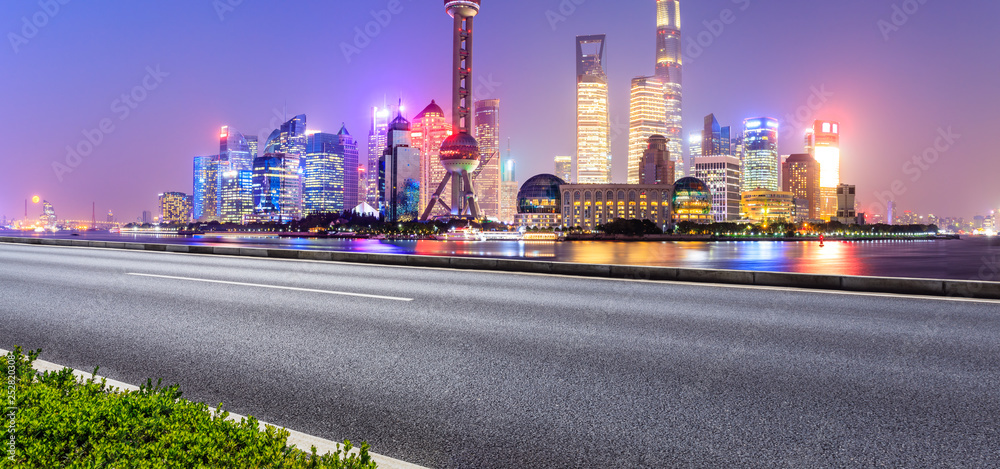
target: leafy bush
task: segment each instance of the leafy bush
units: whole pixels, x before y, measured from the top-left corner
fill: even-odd
[[[14,467],[33,468],[183,468],[202,467],[225,468],[295,468],[375,469],[376,465],[369,456],[367,443],[363,443],[358,454],[348,454],[352,447],[348,440],[337,453],[318,455],[314,446],[309,454],[287,445],[288,431],[269,426],[261,433],[256,419],[249,417],[239,422],[227,421],[228,413],[221,410],[214,415],[206,405],[182,399],[178,386],[163,387],[149,381],[136,392],[113,391],[106,387],[104,380],[79,382],[69,369],[39,374],[31,367],[41,350],[30,352],[25,356],[18,346],[12,353],[16,379],[16,439]],[[5,440],[0,467],[10,467],[9,450]]]

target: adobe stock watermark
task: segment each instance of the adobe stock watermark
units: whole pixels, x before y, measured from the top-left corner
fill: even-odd
[[[704,29],[693,36],[688,36],[683,57],[686,62],[692,62],[703,55],[706,49],[710,48],[724,33],[727,26],[734,24],[737,19],[737,12],[729,8],[725,8],[719,12],[718,18],[710,20],[706,20],[702,22]],[[737,7],[738,11],[745,12],[751,5],[751,0],[731,0]]]
[[[885,41],[888,42],[891,34],[899,31],[902,27],[906,25],[912,16],[916,15],[919,11],[921,6],[926,4],[928,0],[905,0],[900,4],[894,4],[891,6],[892,12],[887,19],[880,19],[876,24]]]
[[[385,9],[379,10],[371,10],[370,14],[373,19],[369,21],[362,27],[354,27],[355,34],[351,42],[340,42],[340,48],[346,62],[350,64],[355,56],[371,45],[375,38],[379,36],[391,23],[394,16],[400,14],[404,11],[404,6],[401,0],[389,0]]]
[[[55,16],[59,14],[63,7],[72,0],[40,0],[38,3],[40,10],[34,13],[29,17],[24,15],[21,19],[21,24],[20,35],[16,32],[12,31],[8,33],[8,38],[15,54],[19,53],[22,47],[26,45],[39,34],[42,28],[46,27]]]
[[[578,7],[584,4],[588,0],[560,0],[555,10],[551,9],[545,11],[545,16],[553,32],[557,30],[559,23],[563,23],[567,21],[569,17],[573,15],[578,11]]]
[[[8,454],[7,459],[14,462],[16,453],[16,418],[17,414],[16,401],[16,363],[14,354],[12,352],[7,355],[7,384],[6,388],[7,392],[7,402],[5,414],[8,420],[7,427],[7,435],[6,444],[8,448]]]
[[[225,21],[227,15],[235,11],[236,7],[240,6],[245,0],[213,0],[213,7],[218,17],[220,22]]]
[[[933,144],[928,146],[920,153],[915,155],[901,166],[901,172],[909,177],[910,183],[917,183],[927,171],[940,160],[941,156],[948,152],[955,146],[962,136],[954,131],[952,126],[938,128]],[[895,179],[890,184],[889,190],[875,192],[874,197],[879,201],[872,206],[870,213],[876,214],[885,213],[890,202],[895,203],[897,198],[905,194],[908,190],[907,184],[901,179]]]
[[[106,137],[116,131],[115,120],[109,116],[99,120],[97,127],[90,129],[85,129],[81,132],[84,137],[74,146],[66,145],[66,155],[63,161],[53,161],[52,167],[59,182],[64,180],[65,175],[71,173],[105,141]],[[146,67],[146,74],[138,85],[134,86],[130,91],[113,100],[110,105],[110,110],[117,118],[118,122],[126,120],[138,106],[148,98],[150,92],[158,88],[169,74],[161,70],[159,64],[155,68],[151,66]]]
[[[488,99],[493,97],[496,90],[504,84],[498,81],[495,81],[492,73],[485,75],[479,75],[476,81],[478,82],[475,86],[472,91],[473,102],[482,99]]]
[[[794,113],[786,114],[784,122],[796,132],[807,127],[817,114],[829,101],[835,94],[825,88],[825,83],[818,86],[813,85],[810,88],[811,93],[803,105],[798,107]]]

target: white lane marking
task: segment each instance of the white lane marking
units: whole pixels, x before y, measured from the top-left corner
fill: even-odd
[[[236,282],[194,278],[148,274],[136,273],[128,273],[128,275],[146,277],[190,281],[235,285],[252,287],[278,289],[306,292],[359,297],[400,301],[408,302],[415,300],[412,298],[407,298],[355,293],[301,288]]]

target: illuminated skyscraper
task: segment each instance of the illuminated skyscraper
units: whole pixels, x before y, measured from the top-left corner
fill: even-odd
[[[338,141],[338,151],[343,157],[343,209],[348,210],[353,209],[363,202],[362,198],[359,194],[359,176],[363,173],[363,169],[359,164],[359,153],[357,143],[349,133],[344,124],[337,133]]]
[[[230,170],[219,172],[219,217],[221,222],[241,224],[245,222],[246,218],[254,213],[253,193],[253,170]]]
[[[806,214],[796,214],[801,218],[809,220],[819,220],[821,212],[820,201],[821,164],[808,154],[792,154],[783,164],[782,176],[783,180],[783,191],[792,193],[797,201],[804,201],[808,209]]]
[[[285,223],[298,219],[302,217],[301,204],[301,178],[300,169],[301,157],[294,155],[289,155],[282,153],[266,153],[255,159],[253,173],[253,191],[255,212],[261,220]]]
[[[421,158],[418,149],[412,146],[410,123],[399,114],[389,125],[387,137],[387,146],[379,163],[379,184],[382,215],[390,222],[414,221],[419,216],[421,187],[422,183]]]
[[[820,218],[827,220],[837,216],[837,188],[841,181],[840,168],[840,142],[839,123],[835,122],[816,120],[812,129],[807,130],[806,139],[806,151],[819,162],[821,170],[820,195],[821,199],[820,206]]]
[[[519,185],[516,178],[515,167],[515,161],[509,158],[504,163],[502,175],[501,198],[501,209],[499,219],[504,222],[511,223],[514,221],[517,211],[517,196],[519,189]]]
[[[378,162],[385,150],[390,113],[387,108],[382,108],[374,107],[372,110],[372,121],[369,136],[365,176],[367,180],[366,199],[366,203],[372,207],[378,207]]]
[[[608,98],[608,82],[605,67],[605,35],[594,35],[576,37],[577,69],[577,131],[576,180],[581,184],[597,184],[610,182],[611,155],[610,144],[610,128]]]
[[[689,133],[688,140],[688,150],[691,160],[695,160],[702,155],[703,141],[703,131],[695,131]]]
[[[248,141],[242,133],[231,129],[227,125],[221,128],[220,137],[220,149],[219,153],[220,159],[226,171],[233,170],[251,170],[255,155],[251,155]]]
[[[250,159],[250,169],[252,169],[252,164],[253,160],[258,156],[258,136],[254,135],[244,135],[248,147]]]
[[[197,221],[209,221],[216,220],[217,178],[218,155],[194,157],[193,184],[193,218]]]
[[[421,191],[420,206],[425,208],[435,187],[432,187],[435,183],[442,180],[447,172],[441,163],[440,158],[441,145],[453,133],[451,124],[447,122],[442,108],[433,99],[430,104],[414,117],[411,134],[412,142],[412,147],[418,151],[421,161]],[[443,200],[450,205],[450,190],[446,190],[442,195]],[[450,184],[445,188],[451,188]]]
[[[666,131],[666,110],[664,98],[665,90],[663,81],[656,77],[640,77],[632,79],[631,85],[628,166],[628,184],[638,184],[641,162],[644,152],[647,148],[649,138],[654,135],[664,135]]]
[[[345,155],[341,148],[339,135],[324,133],[316,133],[308,136],[307,141],[304,174],[304,216],[320,213],[336,213],[345,209]]]
[[[737,221],[740,217],[740,211],[741,195],[740,191],[741,177],[740,159],[727,155],[706,156],[700,155],[693,159],[694,163],[693,169],[696,178],[705,182],[711,191],[712,201],[712,208],[711,212],[716,222]]]
[[[177,192],[166,192],[159,195],[160,214],[162,223],[179,224],[185,224],[191,222],[192,212],[192,198],[183,193]]]
[[[778,131],[779,123],[775,118],[758,118],[746,119],[744,123],[743,146],[742,177],[741,192],[747,192],[756,190],[779,191],[781,186],[779,158],[778,151]]]
[[[666,109],[666,131],[664,135],[669,139],[668,148],[676,163],[677,179],[681,179],[685,173],[683,157],[682,98],[682,56],[680,0],[657,0],[657,38],[656,75],[664,82],[665,90],[664,98]]]
[[[568,183],[574,183],[575,179],[571,177],[573,172],[572,170],[573,158],[572,156],[556,156],[554,159],[555,168],[554,175],[558,177],[562,180]]]
[[[475,101],[475,108],[476,138],[479,144],[481,158],[481,162],[473,177],[476,187],[479,205],[483,217],[499,218],[500,212],[501,170],[501,159],[499,150],[500,134],[500,99],[487,99]]]
[[[729,155],[730,148],[724,148],[722,142],[722,128],[713,113],[704,118],[704,127],[702,133],[702,144],[701,155],[707,156]]]

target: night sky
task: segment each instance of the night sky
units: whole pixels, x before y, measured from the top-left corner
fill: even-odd
[[[451,21],[438,0],[398,0],[402,12],[386,15],[389,23],[347,58],[343,50],[390,0],[345,1],[175,0],[160,2],[55,0],[49,14],[37,0],[6,0],[0,4],[0,28],[7,38],[0,52],[3,143],[0,215],[22,217],[24,200],[36,194],[53,203],[60,218],[88,219],[94,201],[100,218],[110,209],[123,221],[134,220],[144,210],[155,211],[157,193],[168,191],[192,192],[192,157],[218,153],[218,130],[223,124],[264,139],[285,115],[308,114],[308,128],[336,132],[342,123],[366,147],[369,107],[402,98],[409,118],[434,99],[449,110]],[[863,209],[878,201],[874,194],[897,188],[898,207],[941,216],[970,217],[1000,207],[1000,160],[997,149],[1000,28],[995,26],[1000,4],[992,1],[896,0],[803,1],[799,0],[683,0],[682,5],[684,44],[684,133],[701,128],[704,115],[714,112],[722,124],[740,127],[744,117],[770,116],[782,120],[781,154],[801,153],[804,128],[788,120],[818,89],[828,96],[809,117],[837,120],[842,124],[842,180],[857,185]],[[485,0],[476,28],[474,76],[483,84],[476,98],[501,98],[503,143],[510,137],[519,180],[553,169],[552,157],[575,153],[575,35],[608,34],[615,181],[626,179],[629,79],[654,72],[656,18],[653,0]],[[86,142],[85,129],[97,143],[89,155],[67,158],[67,148]],[[893,4],[917,9],[884,34],[879,25],[893,25]],[[906,164],[936,144],[945,151],[927,153],[934,163]],[[730,24],[710,23],[731,9]],[[23,16],[44,26],[25,28]],[[145,99],[125,104],[123,93]],[[42,208],[29,206],[29,215],[35,219]],[[692,48],[698,36],[709,47]],[[937,137],[951,128],[951,141]],[[58,176],[53,163],[66,165]]]

